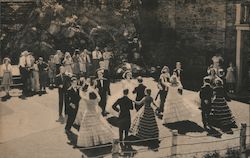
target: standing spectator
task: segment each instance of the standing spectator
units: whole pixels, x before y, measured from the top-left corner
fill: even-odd
[[[26,65],[28,72],[27,82],[28,88],[27,86],[28,90],[28,95],[31,96],[33,95],[34,91],[34,90],[32,86],[33,74],[33,70],[32,66],[35,61],[35,59],[32,52],[28,52],[28,54],[26,58],[27,65]]]
[[[109,52],[107,47],[104,48],[103,56],[104,64],[104,68],[105,70],[109,70],[109,64],[111,56],[111,52]]]
[[[99,66],[97,65],[99,65],[99,61],[100,61],[102,57],[102,53],[99,51],[99,47],[96,47],[94,51],[93,50],[92,54],[93,68],[95,72]]]
[[[12,78],[12,69],[11,62],[9,58],[5,58],[3,59],[2,72],[3,72],[2,85],[3,86],[6,93],[6,95],[3,99],[3,101],[5,101],[10,98],[9,92],[10,90],[10,85],[13,83]]]
[[[55,55],[54,56],[54,62],[56,65],[56,74],[59,74],[60,70],[59,69],[61,65],[62,60],[61,62],[62,54],[61,50],[57,50]]]
[[[230,62],[229,67],[227,69],[226,78],[225,76],[228,91],[230,92],[228,93],[234,93],[236,80],[235,77],[235,67],[234,69],[233,64],[234,63]]]
[[[80,65],[80,72],[83,76],[88,77],[88,73],[89,65],[91,62],[90,63],[90,58],[88,54],[88,50],[86,49],[84,49],[84,50],[80,55],[79,61]]]
[[[49,82],[49,86],[50,88],[55,87],[55,83],[56,71],[56,65],[54,61],[54,55],[50,55],[50,57],[48,61],[48,72]]]
[[[79,51],[81,50],[77,49],[76,49],[72,57],[73,62],[73,66],[72,71],[73,69],[73,75],[74,73],[77,77],[78,79],[80,76],[80,65],[79,64],[80,60]]]
[[[62,63],[64,64],[65,69],[65,73],[68,74],[73,74],[72,66],[73,64],[73,60],[69,52],[66,52],[65,55],[64,59]]]
[[[28,96],[28,91],[27,87],[28,87],[27,79],[29,75],[29,73],[27,67],[27,63],[26,56],[28,55],[28,51],[23,51],[20,56],[19,61],[19,68],[21,79],[23,85],[22,86],[22,95],[20,96],[23,100],[24,99]]]
[[[46,94],[46,88],[47,80],[47,76],[48,64],[44,62],[42,57],[39,57],[38,61],[39,77],[40,90],[39,95],[40,97],[42,94]]]
[[[33,74],[32,85],[35,95],[36,93],[37,95],[40,90],[39,74],[39,70],[37,62],[34,62],[33,67],[32,65],[33,69],[32,67],[33,71],[32,70]]]
[[[124,96],[118,99],[112,106],[112,107],[115,111],[119,112],[119,140],[121,141],[121,148],[124,149],[124,147],[127,148],[129,148],[124,144],[122,142],[123,141],[128,137],[128,133],[130,128],[131,123],[131,119],[130,110],[133,110],[133,104],[132,100],[129,99],[127,95],[128,95],[129,91],[130,90],[126,89],[122,91]],[[117,107],[119,104],[119,108]]]

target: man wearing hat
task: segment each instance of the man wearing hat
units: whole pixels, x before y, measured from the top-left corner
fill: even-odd
[[[106,111],[107,95],[110,95],[110,85],[109,81],[105,78],[104,77],[104,70],[102,69],[98,69],[97,72],[98,79],[95,81],[97,81],[97,85],[96,86],[98,90],[99,94],[101,98],[100,102],[99,103],[100,108],[101,106],[102,111],[102,115],[105,116],[109,113]]]
[[[77,78],[75,77],[71,77],[71,87],[67,90],[69,102],[67,109],[67,112],[68,116],[66,124],[65,129],[66,134],[71,134],[71,127],[72,127],[76,117],[79,105],[80,100],[81,98],[79,94],[79,90],[77,85],[78,81],[77,83]]]
[[[25,99],[26,96],[28,96],[28,80],[27,80],[29,76],[29,72],[27,68],[27,58],[26,58],[28,55],[28,51],[23,51],[20,56],[19,61],[19,68],[21,79],[22,85],[23,83],[22,90],[22,96],[19,96],[23,99]]]
[[[207,128],[209,120],[208,121],[209,117],[209,114],[211,110],[211,99],[213,95],[213,90],[210,85],[210,79],[208,76],[203,79],[203,85],[200,90],[200,94],[199,94],[201,101],[201,108],[202,120],[204,127],[204,129],[208,130],[207,129],[209,128]]]

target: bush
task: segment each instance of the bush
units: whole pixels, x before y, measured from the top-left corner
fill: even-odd
[[[208,153],[203,156],[205,158],[220,158],[220,156],[219,152],[215,151],[214,152]]]

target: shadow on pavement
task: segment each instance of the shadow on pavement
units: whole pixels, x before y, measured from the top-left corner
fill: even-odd
[[[204,132],[204,129],[196,123],[191,121],[181,121],[179,122],[171,123],[164,125],[166,127],[172,130],[178,130],[178,133],[181,134],[185,134],[189,132],[197,132],[201,133]]]

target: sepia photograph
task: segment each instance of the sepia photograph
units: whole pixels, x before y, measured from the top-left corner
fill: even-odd
[[[250,0],[0,0],[0,158],[246,158],[250,157]]]

